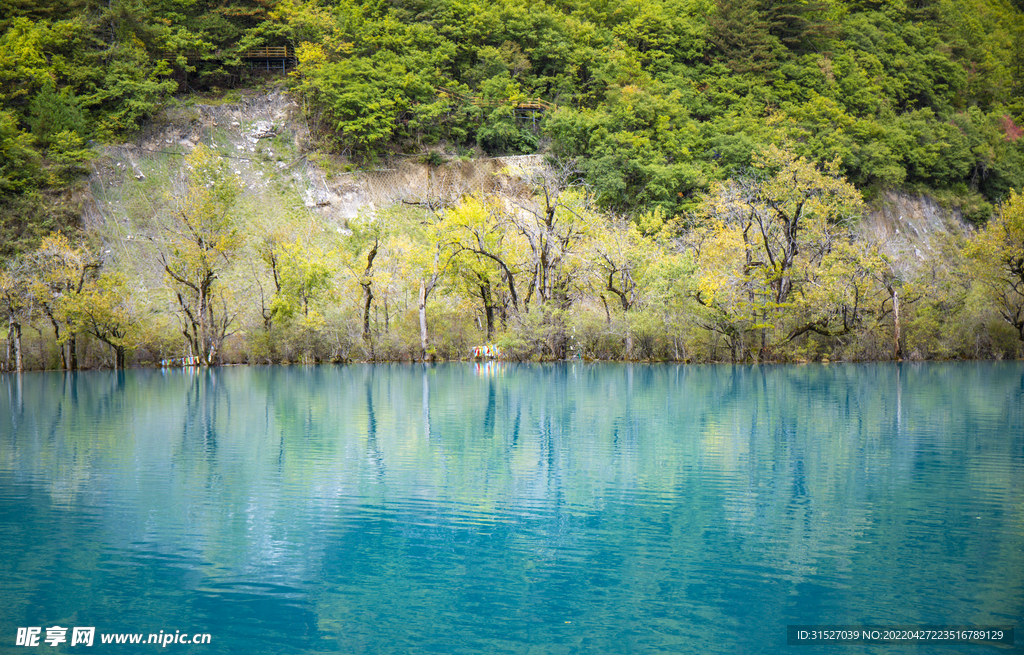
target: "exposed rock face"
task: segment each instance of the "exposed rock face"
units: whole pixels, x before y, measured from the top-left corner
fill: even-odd
[[[870,242],[878,244],[882,252],[909,267],[914,267],[936,253],[941,246],[941,240],[948,234],[963,234],[971,230],[958,211],[943,209],[933,198],[886,190],[870,207],[867,214],[858,226],[859,235]]]
[[[333,175],[306,156],[310,147],[309,134],[298,104],[281,89],[267,93],[245,94],[238,103],[214,105],[184,105],[170,108],[141,131],[134,143],[108,149],[108,160],[96,166],[92,180],[94,190],[145,180],[140,161],[152,157],[177,156],[203,143],[226,154],[232,171],[239,176],[247,193],[257,196],[272,189],[293,188],[306,209],[341,231],[357,216],[396,203],[438,206],[456,201],[465,194],[484,192],[513,196],[522,192],[521,178],[538,170],[545,162],[541,155],[453,161],[432,167],[413,157],[377,170],[339,172],[340,164],[332,164]],[[914,268],[940,248],[943,235],[965,233],[971,229],[958,212],[945,209],[929,197],[887,191],[874,201],[857,228],[858,235],[874,244],[904,267]],[[87,208],[86,224],[104,223],[102,202]],[[330,164],[330,157],[322,156],[317,162]]]
[[[413,160],[399,161],[377,170],[348,172],[329,177],[311,164],[307,169],[307,185],[302,194],[305,206],[344,226],[360,214],[398,203],[436,207],[454,203],[464,195],[481,192],[513,195],[519,192],[517,178],[543,167],[543,157],[539,155],[527,155],[451,162],[438,166],[432,166]]]
[[[300,117],[298,104],[281,90],[264,93],[244,95],[239,102],[216,105],[199,104],[170,107],[143,129],[135,142],[136,146],[149,150],[159,150],[174,146],[193,147],[205,138],[209,138],[215,129],[226,131],[233,146],[239,151],[253,152],[258,140],[274,137],[285,130],[296,139],[296,143],[306,140],[308,134]]]
[[[266,194],[276,194],[279,198],[295,193],[308,211],[322,219],[325,226],[343,232],[358,215],[397,203],[437,207],[452,203],[468,193],[498,193],[510,196],[522,192],[521,177],[539,170],[545,163],[541,155],[452,161],[439,165],[428,165],[413,157],[390,163],[386,169],[340,171],[346,164],[326,155],[311,156],[309,133],[299,105],[281,90],[268,93],[246,93],[239,102],[214,105],[184,104],[168,108],[141,131],[133,142],[107,149],[107,158],[95,166],[91,182],[93,189],[113,189],[132,182],[145,180],[142,164],[164,159],[173,169],[181,157],[201,143],[220,152],[257,206],[270,208]],[[109,202],[98,198],[86,209],[85,223],[93,227],[107,223],[111,206]]]
[[[277,126],[268,121],[257,121],[254,126],[251,132],[247,135],[250,141],[254,143],[260,139],[277,137]]]

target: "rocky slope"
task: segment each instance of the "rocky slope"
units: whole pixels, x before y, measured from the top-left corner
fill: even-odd
[[[186,104],[167,109],[131,142],[107,149],[107,156],[94,170],[90,183],[96,193],[86,216],[88,225],[104,224],[104,208],[109,206],[102,190],[146,179],[146,168],[154,166],[156,160],[178,158],[200,143],[216,149],[229,160],[233,171],[240,179],[247,195],[256,196],[267,193],[293,192],[300,197],[305,208],[339,230],[361,212],[396,203],[429,203],[453,200],[471,191],[499,191],[512,185],[507,173],[533,169],[541,165],[544,157],[538,155],[449,161],[441,165],[429,165],[412,156],[376,170],[352,170],[332,157],[311,153],[308,130],[302,118],[300,107],[281,90],[265,93],[248,93],[238,102],[219,104]]]
[[[305,210],[328,226],[343,232],[357,214],[394,203],[431,203],[451,201],[470,191],[511,192],[512,178],[506,173],[534,169],[544,162],[540,155],[466,160],[453,159],[441,165],[424,164],[419,157],[409,157],[376,170],[351,170],[334,158],[313,153],[300,106],[282,90],[245,92],[237,101],[218,104],[181,103],[164,111],[131,142],[107,149],[107,156],[95,165],[91,179],[92,199],[86,203],[85,222],[90,227],[108,224],[119,211],[117,190],[146,180],[155,171],[173,170],[175,162],[199,143],[212,147],[229,159],[233,172],[241,179],[245,192],[258,207],[267,194],[298,198]],[[970,230],[958,212],[945,209],[931,198],[888,190],[873,202],[858,228],[859,234],[911,269],[940,247],[942,235]]]
[[[885,191],[872,204],[858,227],[859,234],[870,242],[878,244],[881,251],[907,267],[913,268],[941,249],[943,241],[947,235],[958,235],[968,232],[971,228],[958,211],[943,208],[933,198],[894,191]]]

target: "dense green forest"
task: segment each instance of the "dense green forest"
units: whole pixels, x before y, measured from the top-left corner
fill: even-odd
[[[1024,335],[1024,179],[1024,14],[1008,0],[843,1],[839,0],[467,1],[112,0],[107,3],[0,0],[0,305],[8,321],[6,368],[24,367],[22,331],[35,335],[27,366],[75,368],[81,351],[86,365],[142,363],[189,355],[205,362],[465,357],[473,345],[494,340],[512,357],[776,360],[1020,356]],[[516,178],[513,190],[381,209],[335,231],[315,228],[285,201],[272,217],[229,172],[225,151],[197,146],[167,176],[162,201],[125,211],[122,219],[150,244],[111,250],[112,229],[84,229],[81,216],[88,175],[109,145],[126,140],[163,109],[201,93],[213,98],[268,83],[246,56],[261,47],[288,47],[288,75],[278,77],[302,106],[310,137],[302,153],[341,170],[371,169],[405,156],[441,168],[473,157],[541,153],[549,165]],[[950,235],[939,252],[907,263],[855,234],[866,205],[891,188],[930,195],[977,227],[973,236]]]

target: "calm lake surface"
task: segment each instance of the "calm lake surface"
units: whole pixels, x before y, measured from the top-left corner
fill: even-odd
[[[0,652],[33,652],[15,645],[18,627],[42,626],[39,653],[746,653],[823,652],[818,646],[786,646],[786,625],[1024,625],[1024,362],[910,365],[704,366],[585,364],[527,365],[368,365],[0,375]],[[158,633],[210,633],[209,645],[101,645],[101,633]],[[50,626],[95,626],[95,646],[47,645],[41,641]],[[935,647],[845,646],[845,653],[934,652]],[[941,652],[1022,652],[1023,637],[1013,647],[943,646]]]

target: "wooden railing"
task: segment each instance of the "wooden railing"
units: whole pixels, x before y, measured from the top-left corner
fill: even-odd
[[[266,47],[254,48],[242,53],[241,58],[246,60],[257,59],[290,59],[294,58],[294,52],[289,46],[281,46],[277,47],[271,46],[264,46]]]
[[[551,103],[538,99],[530,99],[516,105],[517,109],[545,110],[549,110],[554,107]]]
[[[273,47],[268,46],[248,50],[240,54],[240,58],[244,60],[283,59],[295,59],[295,53],[293,48],[286,46]],[[188,50],[180,53],[192,62],[204,56],[219,58],[223,57],[223,52],[219,50],[213,53],[208,53],[205,55],[196,50]],[[165,50],[160,50],[155,52],[158,58],[165,59],[172,61],[177,57],[179,53]]]
[[[443,87],[436,87],[443,97],[455,97],[474,105],[481,107],[495,107],[504,104],[508,104],[508,101],[485,100],[477,96],[467,96],[456,91]],[[527,99],[514,105],[514,109],[535,110],[544,111],[552,109],[554,106],[550,103],[541,99]]]

